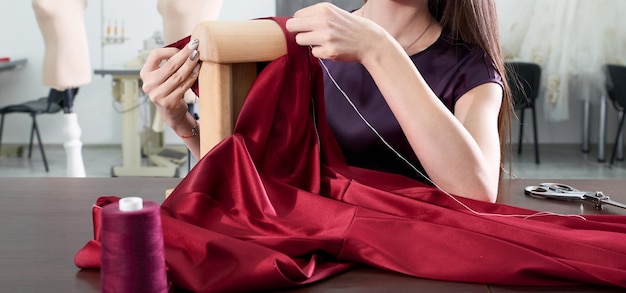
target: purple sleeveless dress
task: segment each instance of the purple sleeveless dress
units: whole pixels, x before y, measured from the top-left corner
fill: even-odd
[[[443,34],[438,40],[425,50],[410,57],[427,83],[449,110],[454,113],[454,107],[459,98],[468,91],[481,84],[492,82],[502,85],[502,77],[497,71],[490,58],[482,48],[445,37]],[[423,181],[422,177],[418,174],[387,147],[359,117],[325,72],[324,75],[325,101],[328,122],[343,152],[348,164],[353,166],[400,174]],[[363,115],[385,140],[422,172],[422,167],[410,146],[398,123],[368,72],[360,63],[323,60],[333,77]]]

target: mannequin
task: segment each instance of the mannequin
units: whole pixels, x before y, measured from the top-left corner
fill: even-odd
[[[202,21],[213,20],[217,19],[223,0],[159,0],[157,4],[157,9],[163,19],[163,32],[164,42],[168,44],[176,41],[190,34],[198,23]]]
[[[165,44],[170,44],[183,38],[191,34],[196,25],[200,22],[217,19],[223,2],[223,0],[159,0],[157,4],[157,9],[163,20],[163,36]],[[197,97],[190,89],[184,94],[184,99],[187,104],[195,104]],[[155,117],[153,126],[153,130],[160,132],[163,130],[163,122],[159,117]]]
[[[84,11],[87,5],[87,0],[33,0],[32,4],[45,45],[45,51],[43,65],[43,85],[69,93],[64,100],[64,134],[66,138],[64,145],[67,158],[67,176],[72,177],[85,177],[85,171],[81,153],[82,144],[80,140],[81,132],[76,115],[73,111],[73,97],[68,89],[76,88],[91,82],[91,69],[88,45],[83,16]]]

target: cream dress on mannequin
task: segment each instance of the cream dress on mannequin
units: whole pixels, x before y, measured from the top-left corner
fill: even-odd
[[[61,91],[79,87],[90,82],[92,74],[91,69],[88,45],[83,16],[87,4],[87,0],[33,0],[32,4],[45,45],[45,50],[43,64],[43,85]],[[64,145],[67,158],[67,176],[72,177],[85,177],[85,170],[81,154],[82,144],[80,140],[81,133],[76,114],[71,111],[71,100],[64,116],[64,125],[63,132],[66,138]]]
[[[216,20],[219,14],[223,0],[159,0],[157,4],[157,9],[163,20],[163,36],[165,44],[169,44],[179,40],[191,34],[193,30],[198,23],[203,21]],[[190,89],[184,94],[184,99],[187,104],[195,103],[197,97]],[[160,117],[156,117],[152,129],[160,133],[163,128],[163,123]]]

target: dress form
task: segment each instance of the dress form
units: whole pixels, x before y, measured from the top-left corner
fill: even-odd
[[[223,0],[159,0],[157,4],[157,8],[163,20],[163,35],[165,43],[172,43],[190,34],[198,23],[202,21],[213,20],[217,19]]]
[[[159,0],[157,3],[157,9],[162,17],[163,23],[163,38],[165,44],[169,44],[179,40],[191,34],[193,30],[198,23],[203,21],[216,20],[219,14],[223,1],[221,0]],[[187,104],[192,104],[196,102],[197,97],[190,89],[184,94],[184,99]],[[163,130],[163,120],[156,116],[153,125],[153,130],[160,132]]]
[[[85,170],[81,152],[83,143],[80,141],[81,131],[76,114],[73,110],[73,98],[70,89],[79,87],[91,81],[91,69],[88,45],[83,16],[84,11],[87,5],[87,0],[33,0],[32,4],[38,24],[44,40],[45,46],[43,65],[43,85],[68,93],[64,101],[64,125],[63,132],[66,138],[64,144],[67,160],[67,176],[72,177],[85,177]]]

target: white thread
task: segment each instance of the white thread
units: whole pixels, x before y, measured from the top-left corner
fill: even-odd
[[[529,219],[535,217],[546,216],[576,217],[583,220],[587,220],[584,216],[578,215],[572,215],[562,214],[544,211],[528,215],[511,214],[511,215],[502,214],[484,213],[476,211],[468,206],[440,187],[418,169],[407,159],[387,142],[362,114],[348,96],[339,85],[331,74],[325,63],[319,58],[317,58],[336,88],[338,89],[360,118],[387,147],[418,174],[451,199],[464,208],[476,215],[483,216],[514,217],[520,217],[525,219]]]

